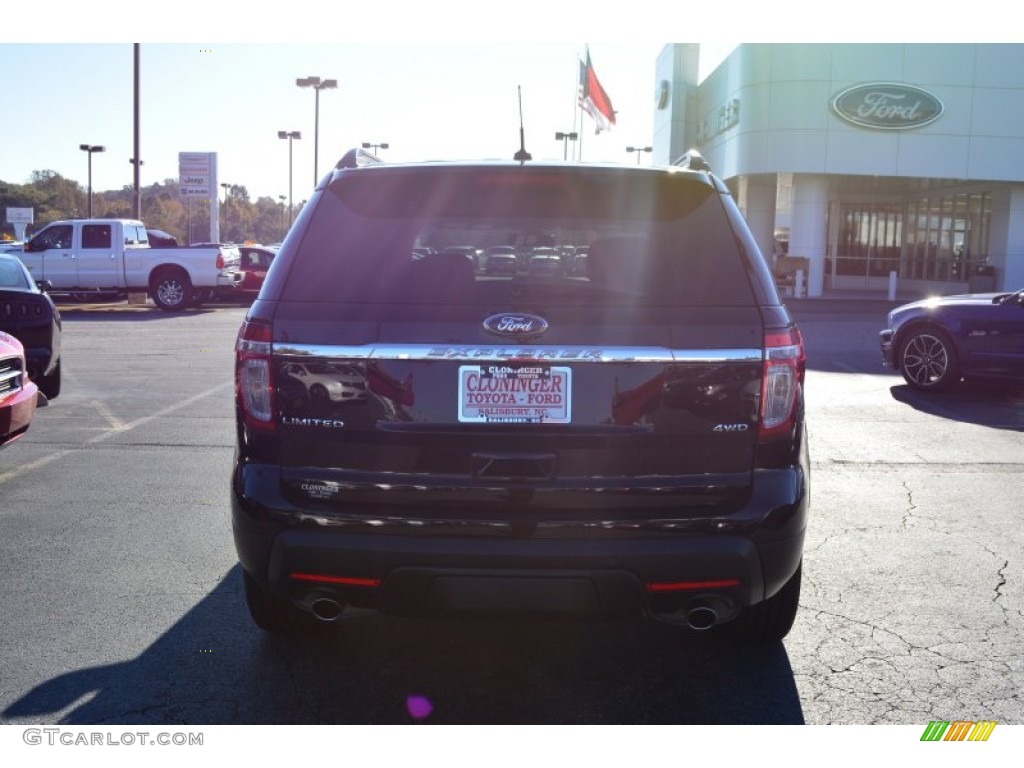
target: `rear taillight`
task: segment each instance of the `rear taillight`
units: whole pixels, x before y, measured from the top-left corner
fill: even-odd
[[[222,252],[218,252],[216,259],[216,270],[223,270],[225,266],[225,262],[224,257]]]
[[[803,383],[805,367],[805,352],[802,337],[798,329],[792,328],[780,331],[773,331],[765,333],[765,352],[763,372],[759,438],[770,438],[787,433],[795,425],[798,397]]]
[[[273,384],[271,372],[272,332],[269,322],[258,320],[245,320],[240,330],[236,344],[236,398],[246,424],[256,429],[273,431],[275,427],[273,404]]]

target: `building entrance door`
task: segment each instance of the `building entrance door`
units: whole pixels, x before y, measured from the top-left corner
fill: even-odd
[[[842,202],[838,207],[838,219],[835,226],[829,228],[831,240],[825,267],[827,283],[836,289],[857,289],[886,290],[890,271],[899,271],[900,257],[903,235],[904,212],[902,204],[886,203],[858,203]]]

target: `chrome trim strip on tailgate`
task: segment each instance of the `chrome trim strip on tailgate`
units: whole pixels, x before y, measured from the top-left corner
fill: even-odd
[[[430,344],[317,345],[274,342],[271,351],[276,356],[368,360],[431,361],[463,361],[506,362],[511,360],[592,363],[626,362],[647,363],[737,363],[760,362],[765,358],[762,349],[670,349],[662,347],[618,347],[600,348],[576,346],[537,345],[525,346],[490,346]]]

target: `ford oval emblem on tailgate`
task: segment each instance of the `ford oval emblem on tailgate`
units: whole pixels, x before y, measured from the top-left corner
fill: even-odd
[[[496,335],[510,338],[521,339],[537,336],[544,333],[548,327],[547,321],[539,316],[521,313],[500,313],[491,316],[484,320],[483,325],[487,331]]]

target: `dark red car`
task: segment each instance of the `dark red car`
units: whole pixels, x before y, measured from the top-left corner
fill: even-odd
[[[271,264],[277,252],[275,248],[264,246],[239,246],[241,257],[239,270],[242,274],[242,278],[238,285],[239,291],[248,296],[255,297],[259,293]]]
[[[24,351],[21,343],[14,337],[0,331],[0,448],[24,435],[28,430],[37,405],[38,389],[27,377]]]

